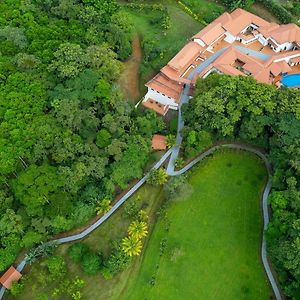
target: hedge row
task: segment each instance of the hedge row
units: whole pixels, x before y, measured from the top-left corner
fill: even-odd
[[[257,2],[261,4],[273,14],[283,23],[290,23],[293,21],[293,17],[292,16],[285,8],[278,4],[273,0],[256,0]]]

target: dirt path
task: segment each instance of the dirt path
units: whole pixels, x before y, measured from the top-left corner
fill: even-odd
[[[139,71],[140,65],[142,58],[142,50],[140,45],[140,41],[138,35],[134,35],[132,43],[133,52],[130,58],[124,63],[125,67],[124,71],[120,78],[119,83],[126,97],[131,101],[135,102],[140,99],[139,80]]]

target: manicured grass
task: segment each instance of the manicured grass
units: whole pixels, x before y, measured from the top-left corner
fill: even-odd
[[[81,278],[85,281],[85,285],[82,291],[82,299],[89,300],[95,299],[99,300],[116,299],[120,299],[119,295],[124,288],[132,270],[132,265],[126,270],[110,280],[105,280],[100,273],[94,276],[89,276],[84,273],[79,265],[70,260],[67,251],[71,244],[65,244],[58,247],[56,254],[64,256],[69,271],[66,275],[66,278],[73,279],[77,276]],[[111,241],[118,240],[126,236],[128,226],[131,221],[124,213],[123,205],[111,218],[92,233],[84,240],[94,252],[101,251],[104,255],[108,254],[111,248]],[[58,285],[39,282],[41,272],[46,272],[42,264],[44,262],[40,260],[28,270],[27,276],[28,278],[23,292],[20,296],[13,298],[7,294],[7,299],[21,299],[27,300],[29,299],[36,300],[38,295],[44,294],[50,299],[55,299],[51,296],[53,289]],[[162,188],[145,185],[132,197],[140,197],[141,204],[147,212],[150,218],[150,225],[153,226],[156,212],[163,198],[163,193]],[[63,296],[59,299],[70,299]],[[132,264],[136,263],[133,260]]]
[[[268,300],[271,293],[260,259],[260,251],[262,220],[260,204],[261,195],[266,179],[266,171],[261,161],[256,156],[247,153],[228,150],[224,150],[208,158],[192,171],[189,180],[191,193],[184,199],[178,199],[171,202],[166,210],[166,217],[160,219],[155,226],[142,259],[140,268],[136,267],[124,290],[120,299],[140,300],[145,299],[201,299],[251,299]],[[164,252],[160,257],[163,239],[167,240]]]

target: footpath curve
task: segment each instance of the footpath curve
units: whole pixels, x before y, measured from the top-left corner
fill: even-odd
[[[177,158],[178,157],[183,138],[181,133],[184,126],[184,121],[181,113],[183,104],[187,104],[189,101],[190,85],[187,84],[182,92],[178,112],[178,124],[176,140],[176,145],[167,151],[157,163],[151,169],[157,169],[163,165],[168,158],[170,158],[166,169],[167,174],[171,176],[176,176],[184,173],[194,166],[198,162],[218,149],[222,147],[244,150],[257,154],[264,162],[268,172],[268,182],[263,193],[262,203],[264,227],[264,231],[266,230],[269,222],[269,216],[267,199],[271,189],[271,167],[269,162],[262,152],[250,146],[235,144],[226,144],[212,147],[178,171],[175,171],[174,163]],[[55,242],[58,244],[66,243],[78,240],[84,238],[97,228],[104,222],[132,195],[146,182],[150,172],[149,172],[135,184],[124,196],[119,199],[107,213],[94,223],[78,234],[73,235],[58,239],[49,241],[50,242]],[[280,290],[274,278],[267,257],[265,235],[263,231],[261,252],[261,256],[265,270],[274,293],[276,300],[282,300]],[[216,52],[206,60],[197,66],[191,73],[188,79],[192,79],[194,75],[202,72],[205,68],[225,51],[226,47]],[[18,265],[16,269],[20,272],[22,272],[27,263],[26,254],[24,258]],[[0,300],[2,299],[6,289],[2,286],[0,290]],[[259,55],[257,51],[253,51],[248,55],[255,56]]]
[[[225,144],[214,146],[201,154],[181,169],[177,171],[172,171],[170,176],[177,176],[183,174],[188,171],[199,162],[216,151],[222,148],[227,148],[247,151],[255,154],[260,157],[263,161],[267,170],[268,176],[268,180],[263,192],[262,200],[263,222],[263,229],[261,249],[261,257],[265,271],[274,293],[277,300],[282,300],[280,290],[274,277],[270,266],[267,257],[266,244],[265,231],[267,228],[269,221],[268,198],[272,186],[271,177],[271,166],[265,155],[257,149],[248,145],[229,143],[231,144]],[[149,176],[148,172],[144,177],[125,194],[119,201],[115,203],[111,210],[94,223],[80,233],[66,237],[50,241],[59,244],[71,242],[81,239],[87,236],[102,224],[131,196],[144,184]],[[174,148],[170,148],[163,156],[153,167],[153,169],[158,169],[170,156]],[[21,263],[17,266],[17,270],[21,273],[26,265],[26,256]],[[5,291],[3,287],[0,291],[0,300],[3,296]]]

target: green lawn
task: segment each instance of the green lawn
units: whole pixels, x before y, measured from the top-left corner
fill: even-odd
[[[163,218],[156,224],[143,257],[141,267],[136,266],[135,275],[130,278],[120,299],[140,300],[165,299],[195,299],[199,300],[220,299],[251,299],[268,300],[271,294],[270,289],[260,259],[260,250],[262,219],[260,205],[260,200],[263,187],[266,180],[266,171],[261,161],[253,155],[245,152],[227,150],[218,153],[202,162],[192,173],[189,180],[191,187],[191,193],[184,199],[179,199],[172,201],[166,211],[167,218]],[[164,253],[160,256],[161,241],[166,238],[166,247]],[[169,232],[165,229],[170,222]]]

